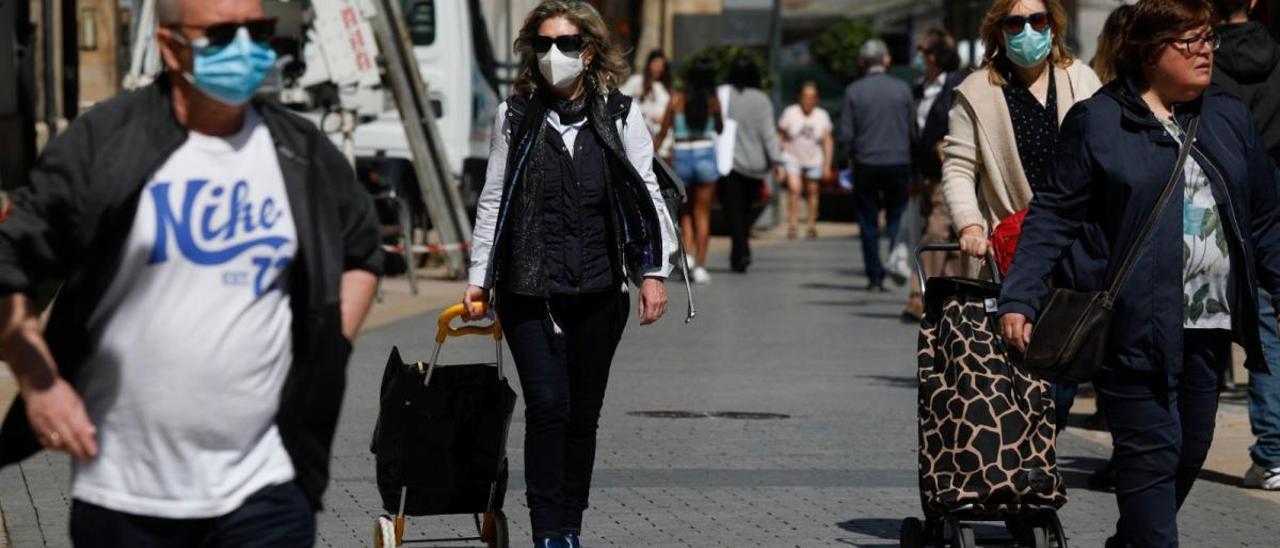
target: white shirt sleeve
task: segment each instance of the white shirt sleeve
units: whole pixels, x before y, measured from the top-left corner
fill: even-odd
[[[490,259],[503,190],[511,129],[506,121],[507,105],[505,101],[497,107],[484,186],[479,197],[471,247],[471,258],[469,274],[469,284],[487,288],[487,278]]]
[[[678,247],[675,225],[666,207],[653,167],[653,149],[652,138],[645,124],[640,109],[633,106],[621,128],[622,138],[628,158],[645,183],[657,212],[661,229],[663,255],[660,260],[658,268],[643,273],[645,277],[667,278],[673,269],[669,257],[676,252]]]

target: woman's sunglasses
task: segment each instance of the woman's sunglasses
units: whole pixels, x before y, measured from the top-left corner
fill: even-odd
[[[584,39],[579,35],[565,35],[554,38],[540,35],[532,38],[531,43],[534,51],[539,54],[545,53],[549,51],[553,44],[563,53],[569,54],[578,52],[582,50],[584,45]]]
[[[241,26],[246,29],[251,39],[255,42],[267,43],[275,36],[276,18],[266,18],[241,22],[219,23],[207,26],[187,25],[180,25],[184,27],[203,30],[204,34],[203,38],[195,41],[206,47],[219,47],[228,45],[235,39]]]
[[[1005,33],[1012,34],[1017,34],[1023,31],[1028,22],[1034,30],[1041,33],[1051,26],[1051,18],[1049,12],[1038,12],[1026,16],[1016,15],[1006,15],[1000,19],[1000,26]]]

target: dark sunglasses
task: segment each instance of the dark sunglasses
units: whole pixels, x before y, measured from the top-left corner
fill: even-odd
[[[1017,34],[1023,31],[1028,22],[1036,32],[1042,32],[1049,28],[1052,22],[1049,12],[1032,13],[1026,16],[1016,15],[1006,15],[1000,19],[1000,26],[1005,33],[1012,34]]]
[[[581,51],[584,45],[584,39],[579,35],[565,35],[553,38],[539,35],[532,38],[531,43],[532,47],[535,52],[540,54],[548,52],[551,48],[553,44],[563,53],[575,53]]]
[[[266,43],[275,36],[276,18],[266,18],[241,22],[218,23],[206,26],[180,25],[187,28],[200,29],[205,33],[203,39],[196,40],[201,47],[206,46],[219,47],[228,45],[234,40],[241,26],[246,29],[252,41]]]

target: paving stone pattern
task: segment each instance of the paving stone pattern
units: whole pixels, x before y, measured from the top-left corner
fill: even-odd
[[[683,288],[671,283],[671,316],[655,327],[640,328],[633,320],[616,358],[601,428],[597,470],[584,540],[589,547],[895,546],[900,519],[920,513],[915,471],[914,374],[915,329],[898,321],[905,293],[874,294],[863,291],[858,244],[848,238],[758,248],[752,272],[744,277],[713,268],[713,284],[698,288],[700,314],[692,325],[682,324]],[[332,483],[320,521],[319,546],[337,547],[372,546],[373,521],[380,512],[368,446],[376,412],[378,383],[389,346],[398,344],[411,360],[430,357],[432,318],[422,316],[369,331],[358,341],[335,451]],[[65,546],[67,465],[63,459],[41,457],[0,474],[0,508],[6,516],[14,546]],[[1275,546],[1280,534],[1280,506],[1250,498],[1229,487],[1202,480],[1184,508],[1181,523],[1184,547]],[[1061,513],[1073,546],[1101,546],[1117,518],[1112,495],[1085,490],[1083,478],[1105,458],[1106,449],[1069,434],[1059,442],[1072,500]],[[524,418],[518,410],[509,440],[513,479],[506,500],[516,546],[527,546],[529,533],[521,473]],[[471,535],[470,516],[410,518],[408,538]],[[654,418],[630,415],[629,411],[760,412],[790,415],[787,419]],[[483,359],[493,346],[473,338],[448,344],[443,355],[446,361]],[[725,264],[724,255],[713,255],[713,264]]]

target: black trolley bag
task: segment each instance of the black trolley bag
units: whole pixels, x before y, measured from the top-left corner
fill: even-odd
[[[978,544],[970,521],[1003,521],[1010,530],[1011,539],[982,539],[984,545],[998,543],[1047,548],[1067,548],[1065,533],[1055,511],[1067,502],[1063,480],[1056,467],[1054,405],[1050,383],[1011,363],[1008,350],[998,331],[997,303],[1001,281],[990,259],[991,281],[954,277],[926,278],[919,255],[926,252],[955,252],[959,244],[925,244],[916,251],[916,265],[922,284],[925,312],[919,331],[917,360],[920,492],[925,521],[910,516],[902,522],[901,547],[944,546],[971,548]]]
[[[449,322],[463,314],[461,303],[444,311],[439,318],[435,349],[429,362],[404,363],[397,347],[391,350],[383,377],[380,395],[380,412],[370,448],[376,457],[376,476],[383,509],[390,514],[379,517],[375,530],[375,547],[390,548],[404,544],[405,516],[473,514],[478,533],[477,537],[411,540],[415,543],[466,541],[481,541],[494,548],[506,548],[509,542],[506,515],[501,511],[506,492],[508,471],[506,441],[517,397],[503,372],[502,331],[497,319],[487,326],[452,327]],[[495,363],[441,364],[438,359],[445,339],[468,335],[486,335],[494,338],[497,356]]]

